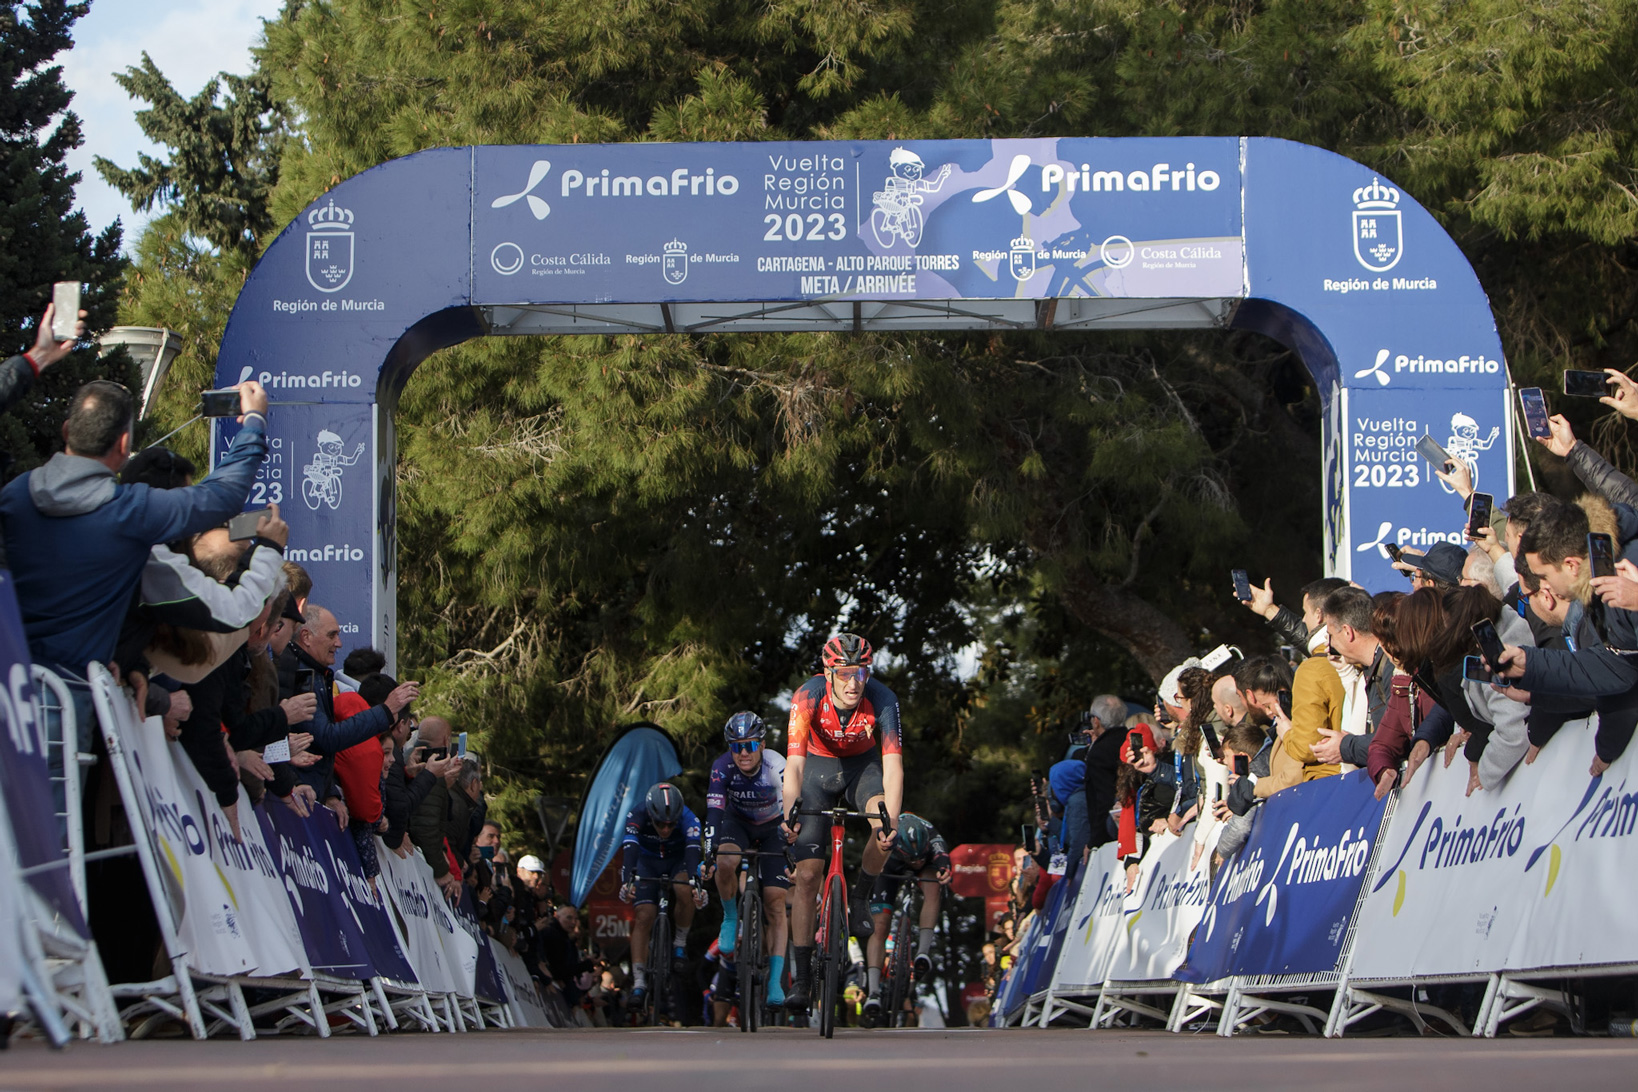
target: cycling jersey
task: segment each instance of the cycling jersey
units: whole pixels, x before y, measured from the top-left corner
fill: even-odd
[[[774,821],[782,817],[782,781],[786,762],[782,755],[763,748],[762,760],[756,773],[747,776],[738,769],[731,752],[726,752],[714,762],[710,772],[706,800],[706,825],[708,829],[717,827],[726,810],[753,826]]]
[[[792,695],[787,752],[790,757],[813,755],[832,757],[849,757],[872,751],[879,743],[882,754],[901,754],[899,707],[894,693],[873,677],[867,680],[859,705],[847,713],[840,713],[832,704],[825,677],[819,674],[803,684]]]
[[[701,825],[694,813],[685,804],[681,817],[669,836],[663,839],[658,835],[648,817],[645,805],[639,805],[628,814],[623,842],[622,883],[630,883],[637,870],[639,856],[667,862],[676,862],[680,856],[690,876],[697,872],[701,857],[700,841]]]

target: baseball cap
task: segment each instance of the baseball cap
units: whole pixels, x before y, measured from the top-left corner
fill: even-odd
[[[1462,547],[1448,542],[1440,542],[1431,546],[1425,554],[1419,555],[1406,553],[1401,556],[1401,562],[1406,565],[1424,571],[1434,578],[1452,586],[1460,585],[1463,568],[1467,559],[1467,553]]]
[[[534,855],[525,855],[519,861],[517,867],[520,871],[528,871],[543,874],[548,870],[540,858]]]

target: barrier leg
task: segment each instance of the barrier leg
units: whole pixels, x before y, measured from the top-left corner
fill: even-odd
[[[370,979],[370,984],[375,1000],[390,1030],[397,1030],[399,1025],[395,1015],[391,1001],[389,1000],[383,987],[381,978],[377,976]]]
[[[1495,1038],[1498,1022],[1494,1017],[1494,1011],[1498,1002],[1497,996],[1500,986],[1501,974],[1492,974],[1488,980],[1484,996],[1474,1022],[1473,1037]]]
[[[1237,982],[1230,987],[1224,999],[1217,1029],[1217,1035],[1224,1037],[1232,1037],[1236,1030],[1241,1002],[1240,988]]]

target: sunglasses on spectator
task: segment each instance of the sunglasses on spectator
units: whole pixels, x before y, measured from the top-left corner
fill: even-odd
[[[870,677],[870,668],[866,666],[855,666],[853,667],[837,667],[831,669],[832,676],[837,680],[847,682],[853,681],[864,682]]]
[[[747,753],[755,753],[761,748],[761,741],[751,741],[735,742],[730,744],[730,749],[734,754]]]

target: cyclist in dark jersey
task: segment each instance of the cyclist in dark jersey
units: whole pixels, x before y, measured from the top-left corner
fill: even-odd
[[[902,802],[903,778],[898,701],[891,690],[871,676],[872,650],[868,642],[853,634],[840,634],[826,643],[822,658],[824,672],[803,684],[792,694],[784,784],[785,801],[801,800],[803,810],[824,810],[845,797],[855,811],[871,813],[884,801],[889,818],[895,825]],[[818,896],[829,851],[828,820],[820,815],[804,815],[787,832],[797,863],[791,913],[793,943],[793,988],[786,1000],[787,1009],[807,1008]],[[867,842],[848,908],[851,933],[868,938],[872,928],[867,899],[889,851],[894,836],[872,817],[874,836]]]
[[[708,878],[712,867],[723,908],[723,921],[718,943],[724,958],[733,961],[738,932],[740,851],[746,848],[773,855],[756,858],[767,916],[764,945],[769,954],[768,1004],[781,1006],[785,998],[782,983],[784,963],[787,891],[790,885],[782,852],[785,844],[779,823],[783,816],[782,785],[785,761],[780,754],[764,749],[766,730],[760,716],[744,711],[729,718],[723,733],[729,748],[711,767],[707,792],[705,831],[705,853]]]
[[[931,823],[910,812],[900,814],[895,841],[869,898],[875,927],[867,947],[868,996],[863,1009],[867,1015],[880,1016],[882,1004],[880,995],[881,975],[893,904],[902,884],[913,877],[921,881],[923,897],[914,967],[917,979],[924,977],[931,969],[930,951],[941,906],[941,886],[950,879],[950,860],[945,840]],[[895,953],[895,958],[903,958],[906,953]]]
[[[673,879],[674,965],[680,967],[686,956],[686,939],[696,908],[705,906],[705,891],[690,886],[690,880],[698,874],[701,861],[701,826],[695,814],[684,804],[679,789],[664,781],[649,788],[644,802],[629,813],[624,833],[620,899],[636,904],[631,936],[633,975],[632,1005],[639,1008],[646,995],[648,945],[657,912],[658,882],[635,879],[640,875],[648,877],[665,876]]]

